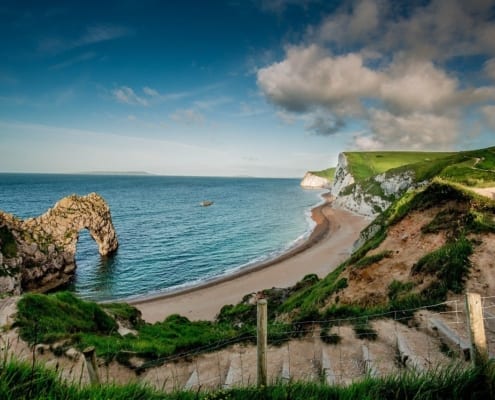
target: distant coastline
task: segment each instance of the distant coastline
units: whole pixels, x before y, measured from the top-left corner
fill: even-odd
[[[78,172],[74,174],[79,175],[95,175],[116,176],[155,176],[157,175],[144,171],[86,171],[84,172]]]

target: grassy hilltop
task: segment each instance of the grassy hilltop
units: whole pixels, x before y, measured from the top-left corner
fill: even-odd
[[[428,180],[437,177],[449,181],[473,187],[487,187],[495,185],[495,147],[470,151],[444,153],[446,152],[345,152],[349,164],[348,168],[356,182],[362,182],[382,173],[392,174],[405,171],[410,171],[414,173],[416,181]]]

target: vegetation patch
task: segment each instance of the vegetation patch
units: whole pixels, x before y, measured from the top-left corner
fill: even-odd
[[[17,244],[14,237],[12,233],[7,226],[2,226],[0,229],[0,250],[3,255],[7,258],[13,258],[17,256]]]
[[[342,339],[341,336],[335,333],[330,332],[330,327],[326,327],[322,328],[320,332],[320,338],[324,343],[336,345],[340,343]]]
[[[336,168],[334,167],[319,171],[309,171],[311,174],[327,179],[330,183],[333,182]]]
[[[115,333],[118,327],[115,321],[109,316],[95,303],[82,301],[69,292],[60,292],[52,295],[32,294],[25,294],[18,303],[18,311],[16,319],[16,325],[20,330],[21,337],[29,343],[52,343],[59,340],[71,337],[75,334],[87,333],[111,335]]]
[[[297,308],[299,308],[306,312],[315,308],[316,307],[322,307],[329,296],[338,291],[347,287],[347,279],[339,277],[345,267],[344,263],[324,278],[313,285],[298,291],[291,295],[278,309],[282,312],[288,312]]]
[[[434,275],[438,278],[438,282],[443,286],[445,290],[450,290],[456,293],[461,293],[464,287],[464,283],[471,265],[469,258],[473,251],[472,243],[466,237],[462,236],[456,240],[448,243],[435,251],[424,256],[413,266],[411,273],[415,275],[420,273]]]
[[[205,400],[209,399],[242,400],[270,399],[277,400],[302,399],[363,399],[367,400],[378,399],[422,399],[426,400],[443,399],[490,399],[495,397],[495,378],[493,363],[481,368],[453,366],[420,373],[415,371],[379,378],[368,377],[347,386],[331,386],[323,383],[309,382],[291,382],[287,384],[280,383],[261,387],[252,386],[218,390],[180,391],[165,393],[137,384],[118,385],[114,384],[106,384],[82,387],[62,381],[56,372],[37,365],[33,368],[30,364],[12,360],[1,363],[0,370],[0,398],[7,400],[19,400],[23,399],[38,400],[52,399],[85,400],[113,399],[118,400],[136,399],[157,400]]]
[[[356,181],[361,182],[370,177],[404,166],[418,163],[428,165],[435,164],[437,160],[453,155],[456,153],[426,152],[346,152],[345,154],[348,161],[350,171]]]
[[[354,330],[357,338],[362,339],[373,341],[377,339],[378,335],[369,322],[370,321],[366,318],[362,318],[364,319],[359,319],[354,322],[353,327]]]
[[[386,250],[379,253],[372,255],[363,257],[352,266],[355,268],[364,268],[370,265],[377,263],[383,259],[385,258],[389,258],[392,256],[393,252],[389,250]]]

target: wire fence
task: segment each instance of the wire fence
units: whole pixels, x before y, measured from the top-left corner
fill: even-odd
[[[268,382],[315,381],[331,384],[348,384],[367,376],[384,376],[412,369],[421,371],[456,362],[468,363],[470,354],[470,338],[465,302],[461,298],[436,304],[405,310],[397,310],[363,316],[306,321],[292,324],[269,325],[279,339],[267,347],[268,372]],[[256,332],[252,330],[227,340],[217,342],[175,355],[148,361],[138,359],[132,360],[134,371],[100,361],[98,365],[100,380],[104,382],[115,382],[116,369],[120,376],[117,380],[145,382],[161,390],[224,388],[257,384],[257,363]],[[489,355],[495,353],[495,296],[482,297],[482,309]],[[62,357],[60,370],[66,379],[76,383],[84,383],[89,380],[83,358],[75,358],[69,367],[64,367]],[[34,354],[41,358],[38,350]]]
[[[277,345],[269,345],[267,351],[269,383],[296,381],[317,381],[332,384],[347,384],[367,376],[382,376],[408,369],[425,370],[454,362],[466,363],[469,358],[469,337],[465,307],[462,300],[454,300],[407,310],[399,310],[358,317],[319,320],[299,322],[294,326],[281,324],[282,329],[272,326],[280,337],[298,336],[300,338],[282,341]],[[224,343],[217,344],[223,349],[213,352],[215,345],[203,348],[201,355],[196,351],[160,360],[164,365],[144,373],[143,380],[165,389],[188,389],[242,386],[257,383],[257,349],[253,343],[243,343],[247,340],[253,342],[257,338],[253,336],[232,339],[232,344],[226,347]],[[415,313],[413,318],[404,314]]]

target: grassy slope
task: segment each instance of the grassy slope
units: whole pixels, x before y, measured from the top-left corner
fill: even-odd
[[[318,383],[299,383],[281,384],[258,388],[252,387],[206,392],[181,391],[167,394],[149,388],[134,384],[122,386],[111,384],[96,386],[79,387],[62,382],[55,373],[39,366],[33,367],[15,360],[11,360],[0,363],[0,398],[7,400],[28,399],[32,400],[51,399],[89,400],[110,399],[118,400],[138,399],[149,400],[168,399],[172,400],[215,399],[250,400],[261,399],[365,399],[485,399],[494,398],[495,378],[492,365],[477,369],[473,368],[460,369],[455,367],[423,373],[409,373],[383,378],[368,378],[345,387],[334,386]]]
[[[461,184],[466,186],[485,187],[495,186],[495,147],[484,149],[456,153],[414,152],[346,152],[350,171],[357,182],[362,182],[378,174],[389,171],[390,173],[410,170],[415,173],[416,181],[428,180],[438,176],[448,181]]]
[[[336,168],[332,167],[334,168],[329,168],[324,170],[318,171],[308,171],[312,174],[321,177],[326,178],[329,182],[333,182]]]
[[[357,181],[362,181],[368,178],[395,168],[410,164],[422,162],[429,162],[455,154],[453,153],[429,152],[345,152],[349,164],[349,168],[351,173]]]

